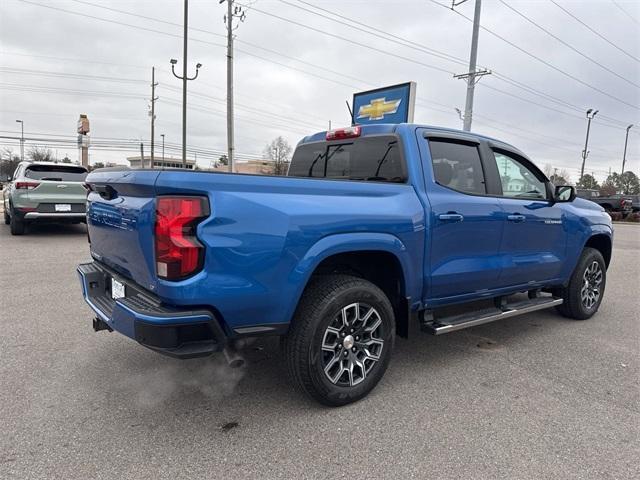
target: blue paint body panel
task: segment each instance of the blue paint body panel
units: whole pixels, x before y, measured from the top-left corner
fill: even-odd
[[[301,294],[314,271],[323,260],[335,254],[362,251],[383,251],[395,256],[402,268],[404,292],[415,309],[462,302],[538,286],[566,284],[587,240],[596,233],[612,237],[611,221],[596,204],[578,199],[568,204],[467,195],[442,187],[434,181],[428,145],[422,132],[459,133],[443,129],[408,124],[390,125],[363,125],[362,136],[394,133],[400,140],[409,178],[406,183],[390,183],[244,175],[179,170],[95,171],[88,178],[89,183],[111,185],[118,195],[109,201],[92,191],[88,197],[88,226],[93,257],[157,296],[165,304],[177,307],[195,307],[211,309],[228,333],[238,327],[290,323]],[[161,195],[199,195],[208,197],[212,214],[197,226],[197,236],[205,248],[204,268],[198,274],[180,281],[166,281],[156,277],[154,244],[155,198]],[[438,215],[452,211],[464,211],[464,223],[442,223]],[[521,225],[507,222],[506,217],[516,211],[527,217]],[[304,138],[301,143],[325,140],[324,131]]]

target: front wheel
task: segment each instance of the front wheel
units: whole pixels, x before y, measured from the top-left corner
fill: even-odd
[[[290,378],[306,394],[323,404],[330,406],[342,406],[356,401],[367,395],[381,379],[389,363],[395,338],[395,321],[392,307],[386,295],[377,286],[361,278],[345,275],[323,275],[313,279],[303,295],[285,342],[285,352]]]
[[[591,318],[597,311],[603,299],[606,283],[606,265],[602,254],[596,249],[586,247],[583,252],[567,286],[559,291],[564,301],[558,308],[559,313],[566,317],[578,320],[585,320]]]

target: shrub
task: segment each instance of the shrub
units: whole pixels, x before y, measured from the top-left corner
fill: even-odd
[[[622,221],[623,219],[623,214],[620,212],[609,212],[609,214],[611,217],[612,221]]]

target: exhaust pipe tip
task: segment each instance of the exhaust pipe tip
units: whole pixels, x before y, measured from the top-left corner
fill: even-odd
[[[245,360],[240,356],[236,350],[228,347],[225,347],[223,350],[224,355],[229,367],[232,368],[239,368],[245,365]]]

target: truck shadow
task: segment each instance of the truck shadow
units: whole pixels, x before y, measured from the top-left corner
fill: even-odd
[[[131,348],[136,348],[128,342],[121,346],[128,352],[120,355],[104,347],[98,355],[108,357],[105,361],[113,367],[119,363],[111,379],[97,387],[119,404],[126,404],[130,414],[144,423],[148,420],[157,422],[159,418],[198,418],[208,424],[208,429],[224,433],[250,422],[264,430],[272,423],[313,415],[325,415],[334,410],[319,405],[299,393],[287,380],[284,358],[277,339],[258,339],[241,353],[248,364],[240,369],[229,368],[222,355],[201,359],[178,361],[141,349],[132,354]],[[397,339],[391,365],[380,385],[366,398],[339,411],[361,410],[364,403],[383,404],[398,400],[399,392],[409,392],[418,382],[425,389],[436,388],[430,382],[441,384],[449,382],[457,369],[461,375],[491,355],[490,362],[506,356],[521,344],[536,344],[567,322],[553,312],[524,315],[517,320],[507,320],[437,337],[420,333],[410,340]],[[177,424],[173,428],[187,428],[188,421],[184,426]]]

